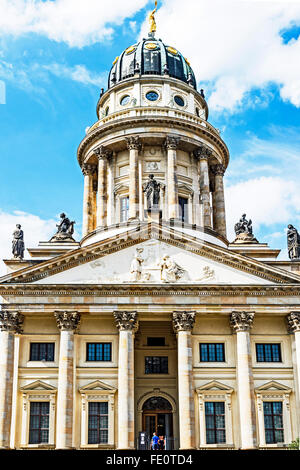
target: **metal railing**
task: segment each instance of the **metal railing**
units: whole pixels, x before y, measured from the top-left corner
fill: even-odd
[[[166,435],[165,439],[165,443],[164,448],[160,447],[156,449],[152,449],[151,442],[151,438],[149,437],[145,437],[141,443],[140,438],[136,438],[136,449],[139,450],[178,450],[178,439],[173,437],[167,437]]]

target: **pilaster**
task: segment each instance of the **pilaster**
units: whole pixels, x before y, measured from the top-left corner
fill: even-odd
[[[129,151],[129,219],[133,220],[138,218],[139,212],[139,189],[138,166],[138,162],[139,152],[141,148],[141,139],[137,136],[132,136],[126,139],[127,143],[127,147]]]
[[[212,228],[211,215],[210,190],[208,160],[212,152],[211,150],[204,146],[202,146],[195,150],[194,154],[198,160],[199,179],[200,195],[200,202],[203,207],[203,219],[202,221],[203,227],[207,227]]]
[[[213,227],[216,232],[226,237],[226,225],[225,206],[224,191],[223,178],[225,171],[224,165],[220,164],[215,165],[211,166],[211,170],[214,176],[214,182],[213,205]]]
[[[83,220],[82,237],[86,236],[89,232],[93,230],[93,175],[96,170],[96,166],[87,163],[82,165],[82,170],[84,177],[84,187],[83,210]]]
[[[177,149],[180,141],[180,137],[168,136],[165,141],[165,146],[167,150],[167,185],[168,207],[169,213],[168,215],[170,220],[178,219],[179,212],[178,205],[178,200],[177,177],[176,171],[177,153]]]

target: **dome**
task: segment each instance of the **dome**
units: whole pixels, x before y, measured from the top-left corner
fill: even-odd
[[[132,45],[122,52],[120,56],[116,58],[110,71],[108,81],[108,89],[121,81],[138,74],[142,75],[166,75],[173,77],[191,85],[196,89],[196,80],[192,69],[186,58],[177,50],[174,47],[166,45],[160,39],[156,39],[153,34],[149,33],[149,37],[142,39],[139,43]]]

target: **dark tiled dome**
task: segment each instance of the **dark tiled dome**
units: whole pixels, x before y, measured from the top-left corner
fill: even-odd
[[[159,39],[152,37],[150,33],[148,38],[141,41],[127,48],[120,56],[116,58],[110,71],[108,81],[108,89],[123,80],[132,76],[137,73],[141,75],[168,75],[190,84],[196,89],[196,81],[193,71],[188,62],[179,51],[172,47],[166,45]]]

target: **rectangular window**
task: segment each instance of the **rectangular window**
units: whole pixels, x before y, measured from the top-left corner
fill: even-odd
[[[223,362],[225,361],[225,357],[224,344],[222,343],[200,343],[200,362]]]
[[[111,361],[112,351],[112,347],[111,343],[87,343],[86,356],[86,361]]]
[[[129,212],[129,197],[124,197],[120,199],[120,222],[124,222],[128,220]]]
[[[282,411],[282,402],[263,402],[264,416],[264,420],[265,432],[266,444],[280,443],[284,442],[283,420]]]
[[[89,402],[88,417],[88,444],[104,444],[108,443],[108,402]]]
[[[187,223],[188,221],[188,200],[187,198],[179,197],[179,217],[182,221]]]
[[[49,437],[49,402],[30,402],[30,412],[29,435],[29,444],[35,444],[48,443]]]
[[[54,361],[54,343],[30,343],[30,361],[50,361],[48,362]]]
[[[226,443],[225,426],[225,409],[224,402],[205,402],[205,411],[206,433],[206,440],[207,444]]]
[[[168,372],[168,357],[164,356],[160,357],[161,356],[148,356],[146,357],[145,358],[145,374],[167,374]]]
[[[256,352],[257,362],[281,362],[281,351],[280,344],[275,343],[275,344],[268,343],[266,344],[256,344]]]
[[[147,337],[147,346],[165,346],[165,338],[163,337]]]

